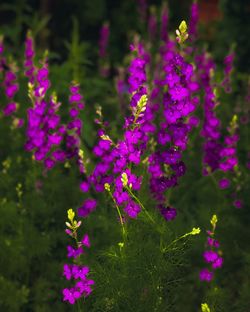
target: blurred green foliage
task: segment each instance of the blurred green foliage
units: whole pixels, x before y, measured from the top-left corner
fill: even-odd
[[[223,13],[223,19],[218,30],[217,36],[219,41],[227,46],[233,43],[236,43],[236,47],[237,63],[236,65],[240,72],[244,72],[249,74],[250,68],[250,61],[249,57],[250,49],[249,35],[250,31],[250,23],[249,19],[250,11],[250,5],[249,1],[245,0],[234,1],[226,0],[221,0],[220,3],[221,9]],[[223,50],[224,54],[225,52],[224,48]]]
[[[155,215],[159,223],[166,228],[165,244],[196,227],[201,226],[202,232],[199,236],[185,240],[165,255],[159,253],[160,242],[152,226],[144,220],[132,221],[129,225],[130,236],[125,259],[113,255],[119,254],[120,229],[112,203],[104,195],[97,210],[84,222],[83,227],[89,234],[93,246],[82,261],[90,265],[96,284],[94,292],[83,305],[83,311],[130,311],[143,312],[160,311],[165,312],[198,311],[201,302],[208,302],[213,311],[247,312],[250,305],[249,296],[250,283],[249,210],[249,180],[245,182],[246,187],[242,193],[246,209],[238,210],[232,207],[230,195],[217,190],[213,180],[201,175],[201,142],[195,138],[199,135],[199,129],[194,133],[185,156],[188,170],[180,185],[171,193],[171,200],[180,212],[176,222],[164,224],[159,216]],[[0,311],[26,311],[70,311],[75,309],[61,302],[61,289],[67,285],[62,275],[62,266],[65,261],[68,239],[64,233],[66,211],[71,207],[78,207],[84,198],[79,189],[79,175],[73,165],[69,168],[58,166],[46,175],[41,168],[23,148],[25,135],[24,130],[11,129],[9,120],[0,116],[0,246],[1,250],[0,265]],[[66,119],[69,82],[76,78],[81,84],[87,108],[80,114],[84,122],[83,147],[88,155],[96,140],[95,106],[101,103],[105,119],[114,122],[110,124],[111,135],[116,137],[122,118],[117,102],[113,80],[101,78],[98,74],[98,37],[100,26],[105,19],[111,22],[110,58],[113,66],[122,61],[128,50],[128,38],[133,30],[145,32],[145,27],[138,20],[135,1],[94,0],[82,1],[15,1],[11,0],[0,4],[0,32],[6,36],[7,43],[6,48],[21,65],[25,32],[28,28],[32,29],[37,45],[37,59],[43,55],[45,48],[50,48],[50,77],[53,87],[62,103],[62,116]],[[229,122],[236,103],[243,106],[244,98],[243,86],[246,80],[245,73],[249,68],[247,31],[250,27],[247,18],[248,6],[243,0],[235,2],[224,0],[221,3],[224,16],[212,45],[219,60],[225,55],[231,42],[236,42],[238,67],[242,71],[236,74],[232,95],[220,94],[221,105],[218,112],[225,128]],[[217,236],[221,243],[226,265],[216,273],[216,279],[211,285],[201,284],[198,279],[199,269],[203,266],[202,253],[211,216],[215,211],[219,218]],[[170,1],[170,16],[173,30],[181,17],[188,15],[188,2],[183,6],[179,6],[176,1]],[[240,163],[246,164],[246,151],[249,147],[249,130],[247,125],[242,125],[239,149]],[[23,116],[29,104],[25,77],[20,77],[21,85],[18,98]],[[154,213],[154,203],[145,196],[148,210]],[[22,194],[18,196],[17,186],[20,182]],[[153,2],[150,4],[160,4],[161,0]],[[148,190],[142,190],[146,195]]]

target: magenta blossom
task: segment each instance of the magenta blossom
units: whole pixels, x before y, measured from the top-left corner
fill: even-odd
[[[230,185],[230,180],[229,180],[225,178],[221,179],[219,182],[219,186],[221,189],[225,189],[229,187]]]
[[[205,268],[206,269],[202,269],[200,272],[199,276],[201,281],[211,282],[211,281],[213,278],[213,272],[212,272]]]

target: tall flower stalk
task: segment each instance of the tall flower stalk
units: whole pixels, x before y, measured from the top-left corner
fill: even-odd
[[[84,248],[90,248],[90,243],[89,238],[86,233],[79,242],[78,235],[78,231],[81,225],[81,221],[75,221],[75,214],[72,209],[68,209],[68,220],[66,223],[67,228],[66,233],[75,241],[76,249],[70,245],[67,246],[68,253],[67,256],[74,259],[74,264],[65,264],[63,274],[67,280],[73,279],[75,282],[74,286],[70,288],[64,288],[62,292],[63,294],[63,301],[67,301],[71,304],[73,304],[82,297],[86,298],[91,294],[92,290],[92,285],[94,285],[94,281],[88,278],[88,275],[90,270],[88,266],[83,266],[78,264],[80,257],[84,252]]]
[[[210,221],[211,225],[212,225],[212,229],[207,231],[208,236],[207,238],[206,251],[204,251],[203,256],[204,260],[209,266],[209,268],[205,268],[200,271],[200,280],[203,281],[210,282],[213,280],[214,276],[214,271],[217,269],[222,267],[223,263],[222,253],[220,249],[220,245],[219,241],[215,239],[215,231],[217,223],[218,220],[216,215],[213,215]]]

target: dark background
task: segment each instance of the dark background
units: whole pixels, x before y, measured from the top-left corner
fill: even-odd
[[[62,103],[62,118],[67,117],[68,86],[73,77],[78,76],[86,103],[86,107],[81,116],[84,123],[83,139],[85,145],[91,148],[96,143],[95,104],[102,104],[105,117],[111,122],[112,136],[118,136],[115,132],[123,122],[118,105],[113,79],[117,65],[122,64],[127,67],[129,62],[123,59],[128,53],[133,33],[137,30],[145,39],[147,35],[147,24],[139,19],[137,0],[40,0],[10,0],[0,2],[0,33],[5,36],[4,44],[7,57],[17,62],[20,68],[20,91],[17,96],[17,100],[20,104],[20,116],[26,116],[26,110],[31,104],[27,94],[27,82],[21,73],[24,56],[24,42],[27,30],[31,29],[35,38],[37,62],[41,57],[45,50],[49,48],[49,66],[52,85]],[[74,311],[61,301],[61,289],[69,285],[62,275],[63,265],[66,261],[66,247],[69,243],[64,231],[66,212],[70,207],[77,208],[83,199],[79,189],[79,176],[75,167],[67,168],[59,166],[44,176],[42,165],[33,163],[30,156],[23,148],[25,141],[25,129],[11,130],[9,119],[1,118],[0,123],[0,255],[0,311],[9,312],[25,312]],[[226,196],[214,186],[214,182],[201,177],[201,154],[198,140],[191,139],[190,155],[187,155],[188,172],[182,180],[180,189],[173,192],[173,202],[178,202],[179,219],[169,226],[179,235],[189,231],[194,226],[200,226],[204,232],[192,244],[193,248],[189,256],[179,255],[187,264],[187,271],[176,270],[186,278],[179,291],[173,283],[173,295],[177,307],[169,311],[197,311],[202,299],[215,298],[216,312],[225,311],[247,312],[250,306],[249,291],[250,254],[249,245],[249,192],[246,188],[242,197],[246,204],[245,209],[235,210]],[[250,53],[250,5],[248,0],[200,0],[199,47],[206,46],[215,59],[219,74],[222,74],[224,57],[228,54],[231,46],[235,44],[236,54],[236,69],[233,73],[233,93],[222,95],[218,113],[225,131],[237,107],[244,106],[245,87],[250,67],[249,57]],[[98,252],[113,244],[119,234],[109,202],[104,197],[102,206],[84,224],[93,244],[86,256],[86,262],[113,278],[113,288],[118,280],[111,270],[101,262]],[[225,258],[225,265],[218,274],[216,287],[198,284],[198,271],[204,265],[202,257],[206,235],[205,231],[209,226],[209,221],[214,211],[218,211],[219,222],[217,231]],[[110,40],[108,48],[109,61],[112,69],[109,79],[101,77],[98,72],[98,49],[99,31],[105,20],[110,22]],[[184,18],[188,23],[191,0],[172,0],[168,2],[170,19],[169,28],[172,34]],[[96,310],[85,310],[102,312],[105,301],[105,293],[109,291],[102,279],[102,274],[97,275],[95,295],[90,296],[87,304],[92,307],[95,303]],[[245,164],[247,160],[247,151],[249,144],[248,125],[241,125],[240,143],[238,149],[241,164]],[[144,276],[142,264],[151,252],[151,244],[140,257],[136,258]],[[159,17],[162,1],[148,1],[149,6],[155,5]],[[22,183],[23,193],[21,200],[17,199],[16,188],[18,183]],[[5,174],[3,170],[7,159],[11,165]],[[131,275],[138,274],[137,267]],[[238,111],[240,117],[244,112]],[[173,271],[174,279],[177,274]],[[113,219],[109,220],[109,213]]]
[[[128,35],[132,30],[142,32],[146,30],[147,25],[142,23],[138,16],[138,9],[137,0],[122,1],[112,0],[42,0],[38,1],[30,0],[11,0],[9,1],[1,1],[0,8],[0,32],[4,33],[15,47],[19,46],[23,40],[27,29],[31,28],[37,38],[37,45],[43,49],[47,48],[57,53],[57,61],[61,62],[67,57],[67,48],[65,42],[69,41],[72,33],[73,23],[74,18],[78,23],[80,40],[90,44],[92,52],[89,57],[95,60],[95,47],[97,46],[100,28],[104,21],[109,21],[111,28],[110,49],[111,57],[111,62],[119,62],[128,49]],[[215,56],[221,59],[227,52],[231,44],[236,44],[237,58],[237,65],[240,70],[244,72],[248,71],[250,66],[249,56],[250,48],[250,42],[248,38],[250,31],[249,15],[250,13],[250,2],[246,0],[230,1],[232,0],[199,0],[200,14],[200,27],[202,31],[202,38],[206,40],[210,46],[215,47]],[[178,24],[181,19],[188,19],[189,13],[189,8],[192,1],[188,0],[179,0],[181,1],[170,0],[168,2],[171,28],[173,30]],[[159,10],[162,0],[147,1],[149,7],[155,5]]]

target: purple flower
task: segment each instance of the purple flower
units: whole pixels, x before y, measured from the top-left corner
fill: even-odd
[[[186,98],[189,94],[188,89],[185,88],[179,85],[180,86],[176,86],[169,90],[169,92],[173,101],[180,101]]]
[[[186,167],[184,162],[182,161],[179,162],[173,165],[171,165],[171,167],[175,172],[178,178],[179,177],[184,175],[186,171]]]
[[[127,192],[124,192],[120,190],[115,190],[113,194],[113,195],[115,199],[117,204],[120,205],[123,203],[128,201],[130,197],[129,196]]]
[[[146,73],[145,68],[146,62],[142,59],[138,57],[133,60],[132,61],[128,70],[130,74],[130,76],[128,80],[128,82],[130,86],[129,92],[132,93],[135,91],[146,82]]]
[[[213,272],[212,272],[205,268],[206,269],[202,269],[200,272],[199,276],[201,281],[211,282],[211,281],[213,278]]]
[[[74,258],[78,258],[80,255],[84,253],[84,251],[81,246],[76,249],[75,249],[71,246],[70,245],[68,246],[67,247],[68,252],[67,257],[69,258],[73,257]]]
[[[17,77],[15,73],[16,69],[14,65],[12,64],[5,64],[8,65],[9,69],[5,71],[5,69],[1,69],[1,63],[0,65],[0,71],[3,71],[4,77],[3,85],[5,90],[5,94],[7,98],[7,103],[3,110],[3,112],[5,116],[9,116],[16,112],[18,107],[17,103],[14,102],[14,97],[17,92],[19,89],[19,85],[16,81]],[[4,65],[6,61],[2,59],[2,63],[4,63]]]
[[[90,242],[88,234],[85,234],[81,241],[82,244],[87,247],[90,248],[91,244],[90,246]]]
[[[138,214],[139,214],[141,210],[140,205],[139,205],[132,200],[130,199],[124,209],[124,210],[127,214],[128,216],[132,218],[136,218]]]
[[[80,111],[76,108],[71,108],[73,109],[70,109],[69,113],[71,118],[76,118],[78,116],[79,112]]]
[[[238,208],[239,209],[243,207],[243,201],[239,199],[236,199],[233,203],[234,207]]]
[[[97,203],[98,202],[94,199],[93,199],[90,198],[85,200],[80,208],[78,208],[78,216],[80,217],[84,217],[84,218],[88,216],[91,212],[95,210]]]
[[[82,100],[82,96],[78,93],[73,93],[75,94],[71,94],[69,98],[69,101],[71,104],[75,102],[80,102]]]
[[[34,107],[27,110],[28,118],[28,122],[26,134],[27,134],[27,141],[25,145],[26,150],[34,152],[35,159],[38,161],[44,160],[45,169],[50,169],[55,165],[57,161],[64,161],[66,157],[65,152],[59,149],[52,151],[53,147],[56,145],[60,145],[63,139],[64,131],[65,126],[61,125],[60,116],[56,114],[61,104],[56,102],[55,97],[51,96],[48,103],[44,98],[47,90],[50,85],[50,82],[48,78],[49,73],[46,61],[36,73],[34,82],[35,86],[32,96],[35,98],[34,103]]]
[[[64,268],[64,270],[63,275],[67,278],[65,279],[70,280],[72,276],[71,267],[67,264],[65,264],[63,268]]]
[[[161,207],[160,210],[161,213],[167,222],[168,221],[174,220],[177,214],[176,209],[172,207]]]
[[[89,267],[85,266],[73,265],[72,268],[71,273],[72,271],[72,277],[73,275],[74,279],[80,279],[84,281],[86,280],[87,275],[89,272]]]
[[[85,193],[89,191],[89,183],[86,181],[82,181],[80,184],[80,190]]]
[[[60,150],[57,150],[53,151],[51,155],[52,155],[53,158],[57,161],[64,162],[64,161],[66,157],[66,155],[64,151]]]
[[[215,262],[216,259],[217,261],[218,256],[217,252],[210,250],[206,251],[203,254],[204,260],[209,263],[211,263]]]
[[[48,142],[54,145],[60,145],[60,144],[62,140],[63,139],[61,135],[57,133],[52,133],[54,134],[48,135]]]
[[[68,264],[64,265],[64,273],[65,277],[69,280],[69,279],[74,278],[76,281],[75,285],[71,288],[67,288],[63,289],[62,294],[63,292],[63,299],[64,301],[68,301],[70,304],[74,304],[76,300],[83,296],[85,297],[89,296],[92,291],[92,290],[91,286],[94,285],[94,281],[87,278],[87,276],[89,272],[89,268],[87,266],[71,265],[66,265]]]
[[[22,118],[16,118],[16,116],[13,120],[13,124],[16,128],[20,128],[23,127],[24,123],[24,119]]]
[[[17,91],[18,91],[19,88],[17,84],[11,84],[13,85],[9,85],[6,89],[6,96],[10,99],[12,99]]]
[[[233,64],[235,56],[235,55],[233,52],[229,54],[224,58],[224,66],[225,64],[224,73],[224,78],[222,82],[221,81],[221,85],[224,89],[226,93],[231,93],[232,89],[231,84],[231,74],[233,70]]]
[[[2,58],[2,55],[4,51],[3,37],[2,35],[0,38],[0,58]]]
[[[63,301],[67,301],[71,304],[74,304],[76,299],[74,295],[74,289],[70,289],[67,288],[63,289]]]
[[[8,103],[3,110],[4,115],[7,116],[11,115],[17,110],[17,106],[16,103],[12,102],[10,103]]]
[[[95,282],[92,280],[88,279],[89,270],[89,266],[83,266],[76,264],[71,265],[66,263],[63,268],[63,274],[67,280],[73,279],[76,281],[74,286],[71,288],[66,288],[62,290],[63,296],[63,301],[67,301],[71,304],[74,304],[76,300],[83,296],[86,297],[93,291],[91,287]],[[75,249],[71,246],[67,246],[68,253],[68,257],[72,257],[76,259],[84,252],[82,246],[90,247],[89,237],[86,233],[80,243],[77,241],[77,249]],[[75,230],[73,234],[68,228],[66,232],[77,240],[77,236]],[[82,224],[78,221],[78,227]],[[72,219],[70,219],[70,222],[73,223]],[[76,231],[79,229],[77,227]],[[69,209],[68,215],[70,211]]]
[[[48,158],[44,160],[44,164],[47,169],[52,169],[54,167],[55,163],[55,161],[53,159],[49,158]]]
[[[225,178],[221,179],[219,182],[219,186],[221,189],[225,189],[229,187],[230,185],[230,180],[229,180]]]
[[[25,71],[25,76],[29,78],[29,82],[30,82],[33,84],[35,80],[35,76],[34,55],[35,55],[34,48],[34,44],[31,32],[28,32],[26,37],[25,44],[25,59],[24,63]]]
[[[212,264],[212,268],[214,269],[221,268],[223,263],[223,258],[221,257],[217,257],[217,258]]]
[[[190,116],[189,121],[189,125],[191,125],[193,127],[197,127],[198,126],[200,121],[199,117],[195,116]]]
[[[207,244],[212,247],[214,246],[215,248],[219,248],[219,246],[220,246],[218,241],[210,237],[208,237],[207,240]]]
[[[83,160],[80,156],[79,151],[80,153],[80,147],[82,128],[82,119],[78,118],[80,109],[81,111],[84,107],[83,96],[80,93],[80,86],[76,83],[72,83],[70,87],[70,91],[69,102],[71,106],[69,113],[70,115],[70,120],[64,130],[64,134],[66,143],[66,157],[69,159],[75,157],[77,162],[80,174],[85,173],[85,168]]]
[[[89,296],[92,291],[92,288],[90,286],[94,284],[94,281],[92,280],[86,280],[84,281],[78,281],[75,286],[78,290],[79,289],[80,294],[84,296],[85,297]]]

